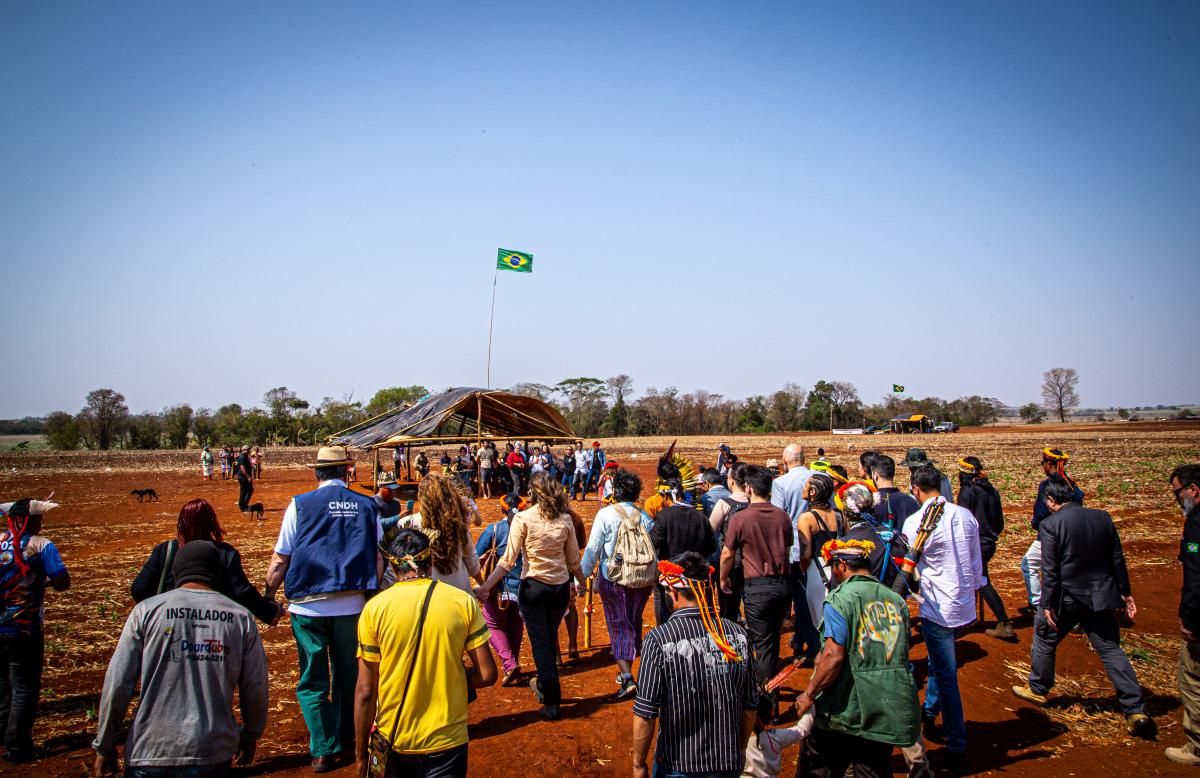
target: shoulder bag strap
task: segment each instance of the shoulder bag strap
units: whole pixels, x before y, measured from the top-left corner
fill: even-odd
[[[172,569],[173,562],[178,545],[178,540],[170,540],[165,551],[165,558],[156,594],[162,594],[165,590],[166,580]]]
[[[399,725],[400,717],[407,697],[407,693],[413,676],[420,649],[423,629],[433,591],[438,582],[434,579],[427,589],[415,631],[413,655],[398,706],[395,722],[391,736],[388,741],[389,745],[394,744]]]

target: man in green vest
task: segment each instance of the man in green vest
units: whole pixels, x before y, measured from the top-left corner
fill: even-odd
[[[797,777],[842,776],[852,764],[858,777],[890,777],[892,748],[912,745],[919,735],[919,707],[916,687],[909,669],[909,614],[904,600],[870,575],[870,553],[875,545],[869,541],[842,538],[826,543],[822,552],[838,585],[826,598],[822,628],[824,643],[808,687],[796,700],[798,715],[803,715],[811,706],[816,706],[815,728],[802,749]]]

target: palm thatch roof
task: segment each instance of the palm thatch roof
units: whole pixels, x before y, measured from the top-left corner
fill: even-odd
[[[453,388],[427,397],[410,407],[397,409],[331,437],[331,443],[361,449],[389,448],[407,445],[442,445],[466,443],[482,440],[537,440],[549,443],[571,442],[580,440],[569,423],[553,406],[535,398],[479,388]]]

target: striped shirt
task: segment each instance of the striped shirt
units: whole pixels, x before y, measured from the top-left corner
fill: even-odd
[[[741,772],[744,758],[741,740],[742,711],[756,710],[758,698],[745,631],[733,622],[722,618],[727,639],[744,661],[726,662],[712,639],[705,630],[697,607],[686,607],[675,611],[665,623],[650,631],[645,637],[633,713],[645,719],[660,718],[655,761],[670,770],[684,772]]]

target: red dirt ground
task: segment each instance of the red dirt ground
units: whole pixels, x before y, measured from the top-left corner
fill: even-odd
[[[869,439],[871,445],[896,455],[903,445],[924,445],[943,463],[972,450],[1019,473],[1014,496],[1005,495],[1010,528],[991,571],[1011,611],[1021,604],[1023,587],[1016,564],[1030,537],[1024,526],[1037,477],[1036,452],[1050,438],[1093,451],[1094,459],[1115,466],[1130,456],[1131,446],[1162,458],[1157,483],[1140,484],[1128,501],[1107,505],[1120,520],[1141,615],[1125,643],[1141,652],[1135,662],[1160,728],[1159,743],[1126,738],[1099,662],[1082,639],[1069,639],[1059,652],[1060,702],[1055,710],[1041,711],[1013,699],[1008,687],[1021,681],[1020,669],[1007,663],[1028,663],[1030,624],[1019,619],[1016,642],[993,641],[976,629],[958,642],[973,774],[1064,775],[1170,775],[1188,772],[1163,759],[1163,746],[1182,743],[1179,702],[1173,688],[1179,572],[1172,558],[1182,520],[1162,485],[1167,471],[1184,458],[1200,459],[1200,430],[1193,425],[1142,425],[992,429],[949,436]],[[241,550],[252,581],[261,582],[287,499],[312,487],[311,474],[296,465],[312,456],[311,451],[271,452],[254,498],[268,507],[262,524],[237,513],[235,482],[200,480],[194,452],[0,456],[0,486],[5,499],[53,492],[63,507],[50,515],[43,532],[57,543],[73,575],[73,590],[47,594],[47,664],[36,740],[43,748],[43,759],[20,771],[24,775],[79,776],[89,770],[97,700],[105,669],[131,603],[127,586],[154,544],[170,536],[181,503],[202,496],[215,505],[231,542]],[[627,775],[631,703],[613,698],[615,672],[597,598],[593,648],[564,671],[564,720],[553,724],[540,721],[532,694],[524,687],[484,689],[471,708],[471,775]],[[242,775],[308,776],[307,735],[292,692],[297,673],[293,641],[285,622],[263,632],[272,674],[271,720],[254,765]],[[625,439],[608,444],[609,455],[649,477],[663,440]],[[728,441],[748,459],[759,461],[778,454],[784,437],[754,436]],[[805,440],[806,445],[823,445],[851,470],[866,441],[822,436]],[[718,441],[710,437],[682,439],[682,450],[706,461]],[[130,489],[155,487],[162,502],[137,504]],[[788,704],[809,677],[805,670],[792,678],[783,700]],[[911,652],[920,678],[924,677],[924,651],[919,642]],[[500,517],[496,501],[482,502],[485,522]],[[785,752],[784,775],[793,775],[797,748]],[[590,524],[598,504],[575,503]],[[522,655],[523,667],[533,668],[527,645]],[[653,625],[653,607],[647,607],[647,628]],[[352,775],[350,766],[333,775]]]

